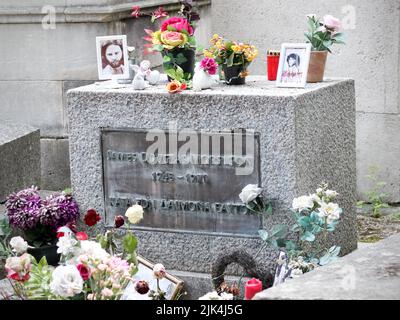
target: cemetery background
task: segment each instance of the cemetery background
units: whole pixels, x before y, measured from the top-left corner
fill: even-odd
[[[399,101],[400,54],[400,5],[398,0],[312,1],[201,0],[201,19],[196,34],[200,43],[206,43],[214,31],[229,38],[248,41],[260,48],[260,55],[250,67],[252,74],[266,75],[266,48],[278,49],[283,41],[303,41],[303,32],[306,28],[304,18],[306,14],[328,12],[343,19],[349,45],[335,48],[335,54],[328,57],[326,76],[341,76],[355,79],[357,108],[357,181],[358,199],[365,199],[364,192],[372,187],[371,182],[365,177],[371,164],[379,167],[380,180],[387,182],[384,190],[388,195],[387,201],[393,203],[400,202],[400,142],[397,131],[400,126]],[[97,78],[95,43],[95,35],[128,34],[128,44],[136,46],[140,50],[143,45],[144,27],[149,23],[148,19],[132,19],[129,14],[133,4],[153,9],[162,4],[168,10],[177,6],[175,0],[155,0],[137,1],[115,0],[44,0],[24,1],[2,0],[0,4],[0,36],[2,43],[0,50],[2,65],[0,72],[1,111],[3,119],[32,125],[41,129],[42,188],[52,190],[62,189],[70,185],[68,145],[68,130],[65,112],[65,94],[68,89],[94,82]],[[42,27],[42,20],[49,22],[48,12],[56,11],[56,24]],[[150,59],[159,62],[155,56]]]

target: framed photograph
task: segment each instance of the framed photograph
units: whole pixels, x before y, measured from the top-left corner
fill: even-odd
[[[121,300],[152,300],[147,294],[142,295],[137,292],[134,287],[136,281],[144,280],[148,282],[150,290],[156,290],[157,286],[157,281],[153,275],[153,270],[154,264],[147,260],[142,257],[138,256],[138,271],[133,277],[133,281],[130,282],[126,288],[124,293],[121,298]],[[173,300],[177,298],[183,288],[183,281],[167,273],[165,277],[159,283],[160,289],[166,292],[166,296],[167,300]]]
[[[304,88],[306,84],[311,50],[311,43],[283,43],[281,49],[278,71],[277,75],[276,84],[279,87],[295,87]]]
[[[117,35],[113,36],[108,36],[96,37],[97,60],[98,72],[98,76],[100,80],[115,79],[123,79],[129,77],[129,66],[128,57],[127,42],[126,35]]]

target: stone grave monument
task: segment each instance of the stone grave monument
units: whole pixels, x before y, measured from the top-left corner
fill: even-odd
[[[245,86],[228,86],[221,84],[211,90],[198,92],[188,91],[173,95],[166,92],[164,84],[136,92],[130,87],[111,89],[95,84],[70,90],[68,94],[68,113],[72,188],[82,211],[93,208],[101,213],[106,227],[112,226],[115,214],[124,214],[127,207],[137,202],[145,208],[144,220],[133,228],[139,239],[139,253],[151,261],[163,263],[168,270],[176,270],[187,282],[202,279],[210,284],[211,265],[220,257],[238,249],[254,256],[262,243],[257,234],[260,228],[270,229],[276,223],[292,223],[290,208],[294,197],[313,192],[321,182],[328,182],[331,189],[339,191],[338,202],[344,210],[342,220],[331,239],[332,243],[342,246],[341,254],[347,254],[357,247],[355,216],[356,169],[355,164],[355,108],[354,81],[345,79],[332,79],[316,84],[310,84],[304,89],[276,88],[273,82],[264,81],[264,77],[249,77]],[[273,202],[273,215],[262,216],[249,212],[237,197],[246,184],[258,184],[263,187],[265,197]],[[278,252],[267,248],[256,259],[265,269],[273,270]],[[235,274],[233,267],[229,272]]]

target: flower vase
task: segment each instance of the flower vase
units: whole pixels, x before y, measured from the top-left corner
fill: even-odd
[[[28,248],[28,253],[32,255],[36,260],[38,263],[42,257],[45,256],[48,264],[53,266],[57,266],[60,260],[60,254],[57,253],[57,249],[58,249],[57,245],[49,245],[45,246],[32,248]]]
[[[179,48],[175,48],[177,49],[165,51],[162,53],[164,60],[166,55],[167,56],[171,57],[171,61],[165,62],[163,63],[164,71],[165,73],[169,69],[174,68],[175,70],[177,65],[183,70],[184,74],[189,74],[191,79],[193,78],[195,66],[195,50],[191,49]],[[169,81],[173,80],[169,75],[168,77]]]
[[[233,65],[229,67],[225,64],[223,66],[223,71],[225,79],[225,83],[229,85],[241,85],[245,84],[245,77],[242,77],[241,74],[244,70],[243,65]]]
[[[309,69],[308,68],[307,82],[310,83],[322,82],[324,77],[324,73],[328,52],[329,51],[312,51],[310,56]]]

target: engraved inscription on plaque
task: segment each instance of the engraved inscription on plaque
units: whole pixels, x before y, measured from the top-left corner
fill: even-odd
[[[219,132],[185,130],[177,131],[122,129],[114,129],[102,128],[101,133],[101,143],[103,167],[103,183],[106,223],[112,225],[116,214],[123,215],[128,207],[135,203],[142,205],[145,211],[144,218],[138,226],[146,229],[151,228],[188,231],[255,235],[261,226],[261,217],[247,209],[238,196],[242,189],[248,184],[260,184],[259,135],[249,131]]]

